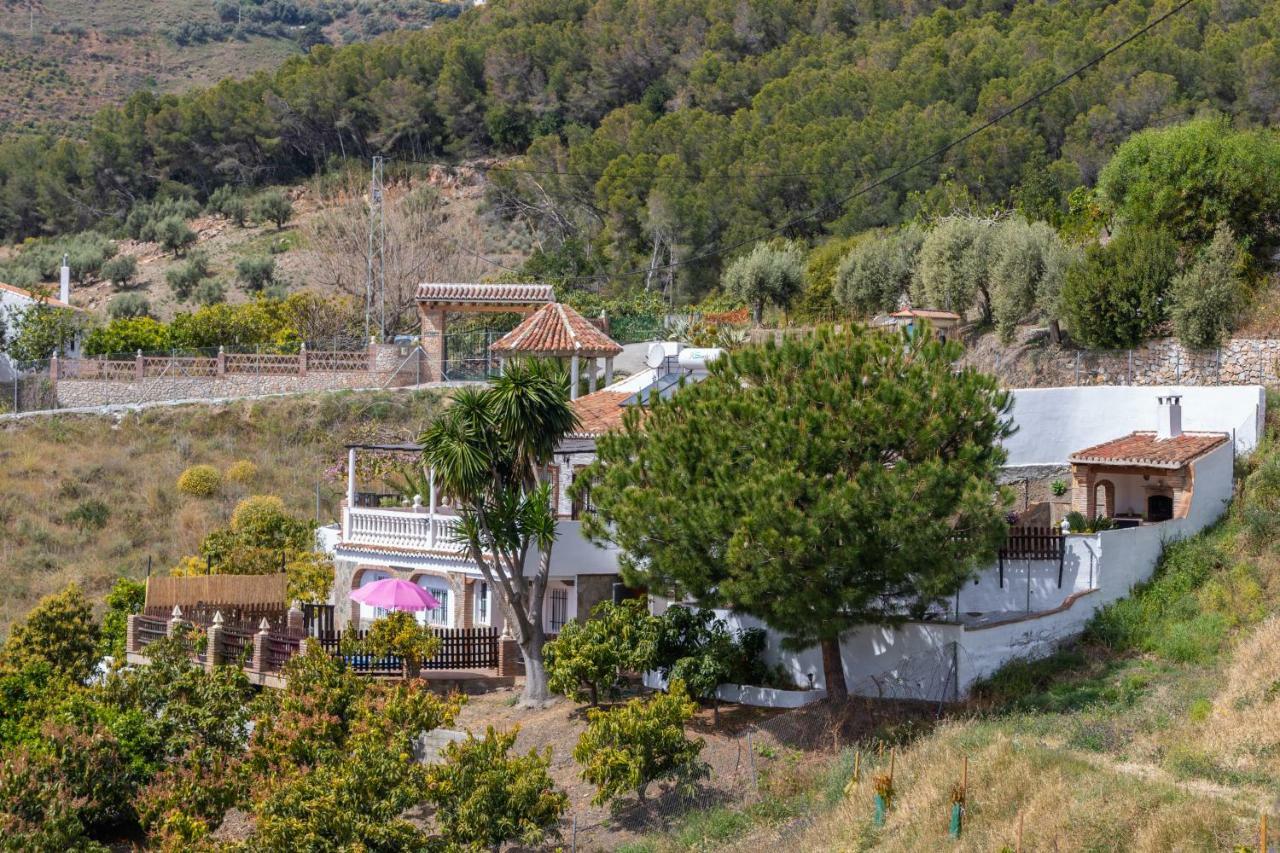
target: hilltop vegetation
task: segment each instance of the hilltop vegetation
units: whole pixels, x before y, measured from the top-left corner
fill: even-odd
[[[0,108],[0,132],[61,131],[83,133],[98,108],[120,102],[137,90],[178,91],[275,67],[287,57],[319,43],[345,44],[365,40],[395,29],[427,26],[436,19],[456,16],[463,5],[445,0],[231,0],[1,0],[0,5],[0,83],[7,94]]]
[[[1214,110],[1247,127],[1275,119],[1276,5],[1199,1],[1084,76],[937,161],[844,205],[834,203],[853,189],[960,135],[1098,52],[1164,9],[1143,0],[1083,4],[995,2],[885,4],[695,0],[663,4],[510,0],[467,11],[456,20],[339,49],[321,45],[277,69],[175,97],[143,92],[96,117],[84,141],[15,138],[0,148],[0,230],[14,237],[78,229],[125,216],[134,199],[191,194],[203,200],[219,186],[287,182],[329,167],[335,159],[382,154],[409,159],[527,151],[529,167],[572,174],[504,174],[501,201],[548,236],[547,249],[561,269],[607,273],[686,256],[709,244],[734,242],[818,209],[820,215],[786,229],[792,237],[848,234],[972,200],[978,204],[1021,202],[1028,209],[1065,212],[1070,189],[1092,183],[1112,148],[1135,130]],[[696,296],[716,283],[720,257],[680,269],[673,283],[681,294]]]
[[[77,580],[91,597],[99,600],[117,576],[143,577],[150,556],[155,573],[167,573],[185,556],[198,553],[205,536],[228,525],[237,502],[251,493],[279,495],[290,513],[311,520],[319,507],[321,524],[334,520],[343,486],[329,470],[342,458],[342,445],[348,440],[409,439],[429,421],[439,402],[438,393],[341,393],[211,406],[160,408],[118,417],[48,417],[0,425],[0,575],[5,581],[0,606],[0,635],[40,597]],[[256,467],[249,481],[230,475],[210,497],[192,497],[179,490],[179,476],[191,465],[210,465],[225,475],[245,459]]]

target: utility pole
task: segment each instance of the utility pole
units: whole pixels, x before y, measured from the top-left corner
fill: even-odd
[[[378,308],[380,340],[385,339],[386,328],[385,281],[385,246],[386,236],[384,212],[384,157],[373,156],[369,197],[369,232],[367,260],[365,338],[369,337],[374,310],[375,290]]]

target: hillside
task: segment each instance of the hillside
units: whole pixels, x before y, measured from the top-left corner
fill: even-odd
[[[316,43],[342,44],[361,41],[393,29],[422,27],[460,11],[461,5],[430,0],[375,0],[358,4],[344,0],[312,0],[274,5],[257,1],[214,3],[207,0],[4,0],[0,5],[0,87],[9,94],[0,103],[0,133],[65,131],[79,136],[99,108],[119,103],[136,91],[178,92],[272,68]]]
[[[293,512],[311,518],[319,505],[324,524],[333,519],[343,487],[328,471],[343,458],[342,445],[350,440],[411,440],[431,417],[441,399],[436,392],[417,393],[337,393],[214,406],[160,408],[117,417],[49,417],[0,424],[0,579],[0,634],[43,595],[59,589],[72,579],[80,582],[92,598],[100,600],[118,574],[143,577],[149,556],[155,572],[167,572],[181,557],[193,554],[204,535],[226,523],[237,501],[248,494],[276,494]],[[183,496],[176,488],[177,477],[191,464],[212,464],[220,470],[243,458],[258,466],[258,475],[249,485],[227,485],[215,498],[199,499]]]

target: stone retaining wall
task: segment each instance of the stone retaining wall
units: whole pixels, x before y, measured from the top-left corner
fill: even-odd
[[[991,356],[967,356],[965,361],[1002,376],[1009,372],[1018,373],[1019,385],[1030,387],[1085,385],[1232,385],[1273,384],[1280,380],[1280,339],[1232,339],[1213,350],[1191,350],[1173,339],[1158,339],[1129,350],[1105,351],[1073,350],[1048,346],[1039,350],[1024,350],[1016,355],[1019,365],[997,353],[993,361]]]

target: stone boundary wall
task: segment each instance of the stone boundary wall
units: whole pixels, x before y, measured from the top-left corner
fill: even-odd
[[[1016,357],[1029,363],[1015,366],[1015,359],[966,356],[965,362],[1000,375],[1010,372],[1030,372],[1019,385],[1044,387],[1082,385],[1265,385],[1280,382],[1280,339],[1232,339],[1213,350],[1192,350],[1171,338],[1150,341],[1134,349],[1109,351],[1072,350],[1049,346],[1042,350],[1026,350]]]
[[[221,375],[191,375],[182,369],[184,359],[174,359],[172,371],[156,370],[148,357],[147,373],[153,370],[159,375],[129,376],[119,371],[116,378],[77,378],[77,374],[90,373],[71,362],[52,368],[58,408],[92,407],[110,405],[146,403],[180,399],[216,399],[314,391],[408,386],[427,381],[428,369],[425,355],[418,348],[379,344],[370,346],[369,369],[338,371],[307,369],[304,355],[296,357],[298,367],[287,372],[260,373],[228,372]]]

